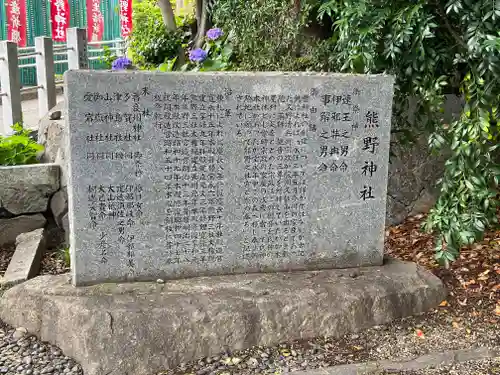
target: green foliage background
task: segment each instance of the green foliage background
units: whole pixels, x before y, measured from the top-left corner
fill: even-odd
[[[304,48],[312,48],[306,43],[308,39],[303,32],[308,23],[308,18],[311,6],[305,4],[300,15],[296,15],[290,5],[290,1],[276,0],[256,0],[252,1],[240,0],[222,0],[217,3],[212,17],[215,24],[223,29],[234,33],[234,42],[237,65],[237,70],[262,71],[282,70],[286,71],[301,70],[306,68],[299,56]]]
[[[299,2],[287,0],[218,0],[211,18],[216,25],[231,35],[231,53],[225,57],[224,69],[272,71],[307,70],[358,73],[386,73],[396,76],[393,128],[402,133],[410,133],[417,128],[428,129],[430,148],[448,155],[444,176],[440,182],[441,193],[438,202],[428,217],[425,229],[436,233],[436,258],[445,265],[457,258],[460,248],[480,239],[486,229],[497,224],[498,188],[500,169],[498,153],[500,89],[500,0],[303,0]],[[181,38],[176,35],[166,36],[156,16],[140,21],[149,26],[137,31],[134,53],[145,63],[159,64],[175,56],[175,47]],[[446,94],[455,94],[464,97],[465,105],[459,118],[452,122],[445,122],[443,114]],[[183,68],[203,70],[203,66],[187,66]],[[416,103],[416,107],[409,111],[411,102]],[[223,47],[211,51],[224,51]],[[218,60],[211,55],[210,61]],[[136,24],[141,16],[139,12]]]
[[[156,0],[133,0],[133,30],[130,42],[129,52],[135,64],[140,67],[149,68],[159,65],[177,56],[180,47],[188,41],[191,35],[190,21],[192,23],[192,17],[176,17],[177,25],[180,25],[179,29],[174,33],[167,30],[163,22],[160,10],[156,3]]]

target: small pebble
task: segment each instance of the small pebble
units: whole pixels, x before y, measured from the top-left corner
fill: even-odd
[[[20,327],[16,329],[12,336],[13,339],[17,341],[18,340],[24,337],[27,333],[27,329],[23,327]]]
[[[356,278],[362,274],[358,271],[354,271],[350,273],[349,276],[349,277],[354,278]]]

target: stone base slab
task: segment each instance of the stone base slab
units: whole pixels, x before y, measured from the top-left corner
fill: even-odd
[[[440,303],[447,295],[438,278],[414,264],[387,259],[385,266],[362,268],[358,270],[331,270],[207,277],[171,281],[164,283],[103,284],[87,287],[72,287],[68,275],[38,277],[7,290],[0,301],[0,319],[15,327],[23,326],[43,340],[59,346],[65,353],[80,362],[86,375],[150,375],[185,362],[216,354],[226,350],[239,350],[256,345],[271,345],[285,341],[323,336],[339,336],[389,322],[397,318],[424,312]]]

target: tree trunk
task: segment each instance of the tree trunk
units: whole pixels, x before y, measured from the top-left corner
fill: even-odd
[[[170,0],[157,0],[157,3],[160,9],[163,21],[167,29],[172,32],[177,32],[177,26],[175,21],[175,17],[174,12]],[[176,66],[180,66],[184,65],[185,61],[185,53],[184,49],[180,46],[179,48],[178,55],[176,63]]]
[[[300,14],[301,8],[301,0],[294,0],[294,9],[297,16],[301,15]]]
[[[203,7],[204,0],[196,0],[195,9],[195,15],[198,28],[201,23],[201,18]]]
[[[208,28],[208,8],[205,0],[197,0],[196,7],[197,14],[196,16],[198,23],[197,33],[195,39],[194,43],[196,48],[200,48],[202,47],[205,34]]]
[[[173,32],[177,30],[177,27],[173,10],[170,0],[158,0],[158,2],[157,3],[160,9],[163,21],[168,31],[173,31]]]

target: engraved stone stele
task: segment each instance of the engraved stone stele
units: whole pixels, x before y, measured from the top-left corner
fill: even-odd
[[[382,264],[393,81],[391,76],[288,73],[184,73],[68,71],[65,76],[68,130],[69,180],[69,216],[73,285],[82,285],[110,281],[141,281],[239,273],[357,267]]]
[[[392,77],[306,74],[242,73],[215,74],[175,73],[121,73],[72,71],[66,74],[67,129],[64,155],[68,157],[68,211],[72,266],[72,286],[67,275],[37,277],[8,289],[0,299],[0,320],[15,327],[24,327],[82,364],[85,375],[148,375],[221,353],[322,336],[338,337],[431,309],[447,296],[439,278],[413,264],[382,259],[390,124],[393,83]],[[323,269],[315,272],[270,273],[268,271]],[[351,273],[332,268],[364,266]]]

